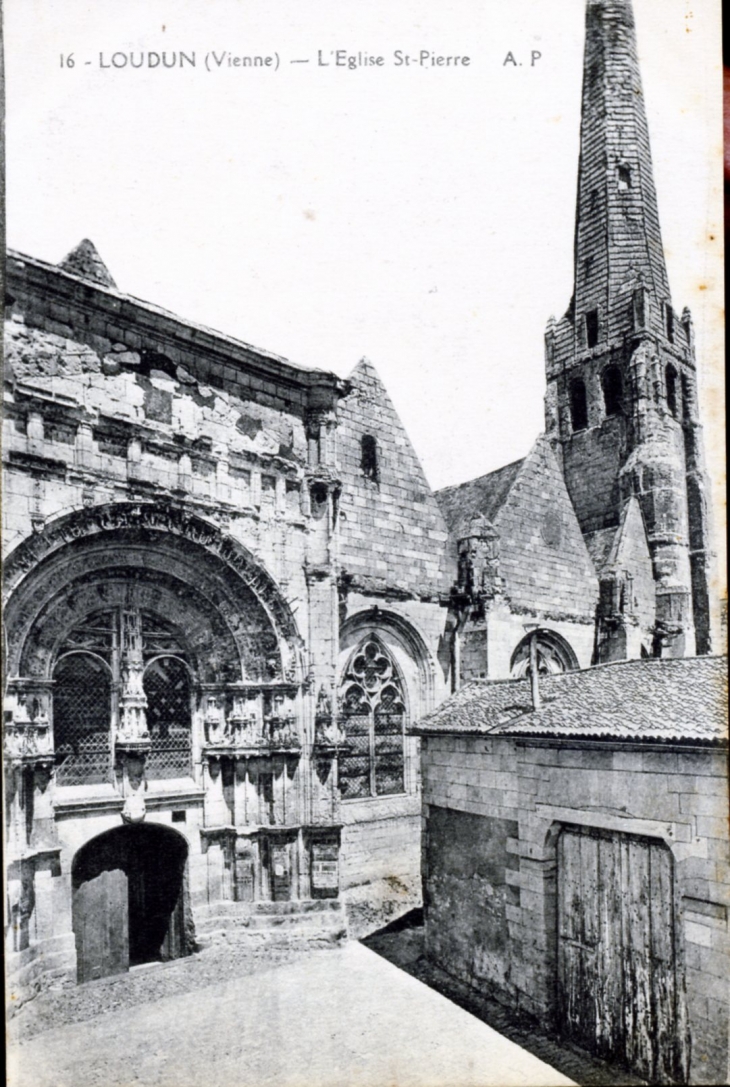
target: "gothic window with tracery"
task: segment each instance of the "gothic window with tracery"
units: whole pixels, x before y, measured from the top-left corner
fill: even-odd
[[[404,789],[404,734],[406,711],[403,684],[396,665],[386,648],[375,635],[371,635],[357,648],[348,665],[341,685],[341,726],[345,733],[345,753],[340,761],[339,775],[341,795],[345,799],[402,793]]]

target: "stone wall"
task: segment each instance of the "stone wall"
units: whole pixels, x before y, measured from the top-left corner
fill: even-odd
[[[7,327],[6,364],[12,391],[6,413],[5,450],[8,463],[5,546],[9,550],[22,538],[63,512],[125,498],[148,499],[156,492],[192,500],[201,510],[215,512],[232,535],[255,540],[259,546],[282,519],[289,524],[286,556],[283,541],[266,545],[268,561],[281,578],[302,562],[302,534],[306,496],[301,493],[306,450],[302,416],[245,401],[230,393],[153,368],[147,375],[141,371],[139,362],[119,364],[115,361],[132,353],[118,350],[102,357],[84,344],[78,331],[75,339],[28,326],[18,313]]]
[[[723,1082],[727,1075],[730,950],[727,915],[730,887],[727,815],[728,791],[725,753],[669,746],[654,750],[627,745],[554,742],[516,742],[510,738],[443,736],[423,738],[423,869],[427,952],[439,965],[458,978],[500,994],[501,1000],[555,1026],[556,928],[556,838],[561,825],[603,828],[665,842],[671,850],[676,881],[677,969],[684,979],[691,1046],[690,1082],[703,1083]]]
[[[449,591],[444,578],[444,556],[447,534],[444,520],[405,430],[375,369],[368,360],[362,360],[350,376],[352,392],[341,401],[338,411],[338,462],[343,485],[342,509],[340,523],[340,559],[344,572],[361,591],[381,594],[387,591],[406,597],[437,600],[439,591]],[[374,438],[376,461],[370,469],[363,459],[363,437]]]
[[[181,766],[152,769],[139,787],[146,825],[175,823],[189,842],[186,892],[197,931],[213,931],[224,912],[243,914],[272,898],[270,865],[255,844],[238,867],[258,881],[253,906],[237,886],[235,839],[268,822],[286,830],[293,900],[314,897],[315,869],[336,883],[339,827],[329,748],[314,773],[310,752],[323,749],[314,721],[315,704],[332,705],[337,649],[334,447],[335,402],[345,387],[333,374],[306,370],[52,266],[11,254],[5,348],[4,488],[6,621],[13,693],[35,682],[44,701],[29,702],[34,716],[23,723],[23,697],[12,706],[12,734],[22,733],[8,776],[21,784],[9,794],[8,852],[12,854],[8,935],[13,991],[20,999],[61,978],[74,977],[71,871],[75,855],[88,841],[121,824],[131,785],[118,760],[84,784],[27,785],[50,777],[54,754],[50,679],[60,638],[98,608],[146,609],[183,632],[196,682],[190,725],[191,768],[183,779]],[[286,772],[269,751],[283,736],[252,754],[262,773],[242,771],[251,751],[232,768],[242,739],[214,734],[216,698],[207,688],[237,690],[255,684],[262,706],[281,705],[297,726],[294,755]],[[225,775],[209,748],[232,742]],[[119,747],[119,723],[110,716],[108,739]],[[37,715],[47,747],[34,750]],[[321,825],[333,827],[323,855]]]
[[[589,429],[570,434],[563,441],[563,459],[566,481],[570,495],[584,532],[592,532],[605,527],[618,525],[620,510],[619,475],[625,450],[625,427],[622,419],[616,418],[603,421],[600,415],[600,393],[590,396],[591,384],[589,379]],[[561,391],[561,400],[568,397],[566,381],[565,389]],[[595,422],[590,418],[594,412],[597,417]],[[582,377],[588,377],[583,366]]]
[[[524,611],[554,619],[577,619],[592,625],[597,595],[595,572],[578,524],[559,468],[548,442],[539,440],[524,462],[494,523],[500,535],[499,571],[504,583],[504,591],[514,611]]]

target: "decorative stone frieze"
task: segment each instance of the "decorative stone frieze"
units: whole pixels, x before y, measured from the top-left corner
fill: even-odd
[[[259,754],[265,756],[275,752],[297,752],[302,748],[301,731],[297,724],[296,699],[298,686],[274,683],[260,686],[232,685],[204,691],[203,717],[205,737],[204,752],[208,757],[248,757]]]
[[[12,764],[47,764],[53,766],[54,752],[50,713],[52,683],[22,678],[9,679],[4,711],[4,758]]]
[[[340,746],[345,743],[345,734],[340,727],[332,708],[332,698],[323,685],[319,691],[315,713],[315,725],[314,748],[318,754],[335,754]]]

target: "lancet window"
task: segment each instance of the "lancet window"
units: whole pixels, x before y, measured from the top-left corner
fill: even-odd
[[[676,369],[670,364],[666,368],[666,399],[668,410],[674,418],[677,418],[679,413],[678,404],[678,377]]]
[[[604,400],[605,413],[608,417],[621,414],[622,410],[623,393],[621,373],[617,366],[611,365],[604,370],[601,378]]]
[[[406,706],[403,684],[396,664],[385,646],[374,634],[364,640],[352,656],[343,677],[340,695],[340,723],[345,735],[345,754],[340,758],[339,778],[342,798],[349,799],[404,792],[404,734],[406,719]]]
[[[586,429],[588,424],[587,403],[586,389],[585,384],[582,379],[578,378],[572,381],[570,385],[570,408],[572,428],[574,432]]]

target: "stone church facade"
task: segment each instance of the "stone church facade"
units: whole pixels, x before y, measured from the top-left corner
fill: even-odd
[[[376,369],[364,359],[347,379],[299,366],[121,293],[91,242],[84,241],[57,267],[13,251],[7,262],[4,443],[5,739],[9,952],[12,983],[26,993],[57,977],[86,980],[154,959],[186,955],[206,939],[264,937],[284,928],[294,937],[338,939],[346,927],[342,901],[359,902],[366,920],[408,901],[419,881],[420,793],[417,740],[407,730],[467,678],[523,676],[532,657],[541,671],[566,671],[609,660],[708,653],[708,533],[691,318],[670,308],[633,35],[623,0],[590,0],[579,188],[575,295],[565,316],[546,331],[546,430],[523,461],[434,495]]]
[[[184,955],[207,938],[265,936],[285,925],[293,938],[337,939],[345,929],[340,891],[364,886],[363,915],[383,916],[383,898],[417,895],[420,815],[416,743],[405,727],[437,704],[447,687],[437,663],[443,620],[445,525],[422,471],[374,369],[364,360],[346,382],[327,372],[307,371],[119,293],[92,244],[84,241],[58,268],[11,253],[6,303],[5,530],[6,771],[10,958],[27,984],[74,971],[82,981],[155,958]]]

